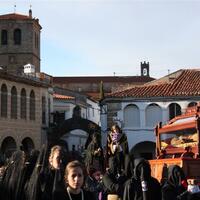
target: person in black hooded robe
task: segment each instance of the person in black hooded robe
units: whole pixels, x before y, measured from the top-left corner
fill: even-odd
[[[2,184],[2,180],[4,176],[4,174],[6,170],[6,163],[4,159],[3,160],[3,155],[2,157],[0,153],[0,196],[1,198]]]
[[[123,199],[124,200],[161,200],[161,190],[159,182],[154,178],[151,176],[151,172],[150,165],[148,161],[142,158],[138,158],[134,160],[134,170],[131,172],[133,173],[131,179],[127,180],[125,184]]]
[[[24,173],[25,165],[25,158],[26,156],[24,152],[20,150],[15,152],[14,152],[10,159],[2,180],[2,194],[1,194],[4,200],[23,200],[24,195],[23,190]]]
[[[27,199],[26,197],[26,193],[29,182],[32,174],[36,165],[37,160],[40,152],[37,150],[33,149],[27,156],[25,163],[25,167],[23,175],[23,193],[24,191],[23,199]]]
[[[43,144],[41,150],[37,159],[37,161],[32,173],[29,180],[26,185],[25,191],[25,195],[27,200],[41,200],[42,190],[42,186],[40,180],[40,173],[42,173],[47,165],[48,161],[47,157],[48,155],[48,146],[45,144]]]
[[[99,171],[103,171],[104,169],[104,157],[103,150],[101,146],[101,137],[99,133],[94,133],[92,136],[92,140],[87,147],[86,152],[85,162],[86,164],[86,168],[88,172],[92,165],[95,168],[101,170]]]
[[[118,198],[122,198],[123,194],[124,186],[125,180],[126,182],[126,178],[125,174],[121,173],[121,171],[120,166],[116,157],[114,157],[109,159],[109,167],[107,171],[103,176],[102,180],[104,188],[104,195],[108,195],[109,197],[109,194],[113,195],[118,195]]]
[[[189,198],[189,192],[187,192],[187,183],[185,175],[181,167],[177,165],[172,165],[168,167],[168,178],[165,184],[163,185],[162,190],[162,200],[185,200]]]

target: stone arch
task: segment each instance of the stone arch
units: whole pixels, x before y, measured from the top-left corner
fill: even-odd
[[[150,159],[156,158],[155,157],[155,152],[156,146],[155,142],[149,141],[138,142],[130,151],[130,154],[134,155],[135,158],[140,157],[142,157],[149,160]]]
[[[154,103],[151,104],[146,107],[145,116],[146,126],[149,127],[153,128],[154,127],[161,121],[162,121],[162,111],[160,106]]]
[[[101,127],[95,123],[87,119],[82,118],[80,115],[81,114],[80,111],[79,106],[75,106],[72,118],[66,120],[59,126],[57,131],[55,131],[55,133],[56,137],[61,138],[66,134],[73,131],[78,132],[78,130],[80,134],[80,138],[84,135],[83,131],[84,132],[87,134],[87,138],[85,143],[85,147],[83,148],[87,148],[88,144],[90,143],[92,138],[92,134],[96,132],[101,132]],[[76,134],[78,133],[73,133]],[[69,144],[68,145],[69,147]]]
[[[22,150],[23,150],[30,153],[32,149],[33,150],[35,147],[33,140],[29,137],[27,137],[23,139],[21,143],[23,145],[21,146]]]
[[[10,137],[6,137],[3,141],[1,145],[1,150],[3,154],[7,157],[10,157],[15,150],[17,149],[17,145],[16,142],[13,137],[9,136]]]
[[[140,112],[138,106],[134,104],[131,104],[127,105],[124,109],[124,126],[127,127],[140,127]]]

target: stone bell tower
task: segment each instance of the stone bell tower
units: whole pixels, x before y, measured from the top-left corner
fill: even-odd
[[[38,19],[32,17],[32,10],[30,9],[28,15],[23,15],[15,13],[0,15],[0,67],[5,68],[8,72],[19,73],[23,71],[23,66],[29,63],[35,66],[35,71],[40,73],[40,33],[42,28],[39,23]]]
[[[145,60],[143,64],[141,61],[141,76],[148,76],[149,78],[149,62],[146,63]]]

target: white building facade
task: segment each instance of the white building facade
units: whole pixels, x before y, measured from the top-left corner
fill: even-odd
[[[70,92],[66,90],[62,90],[63,91],[61,95],[57,93],[61,93],[61,90],[56,90],[55,90],[53,103],[53,107],[54,113],[59,113],[60,121],[60,123],[64,123],[64,122],[73,118],[74,110],[77,106],[79,107],[80,111],[80,116],[81,118],[92,122],[100,126],[100,112],[99,103],[91,99],[84,95],[78,94],[75,92]],[[75,150],[79,151],[83,151],[86,141],[88,138],[88,133],[83,130],[79,129],[76,129],[65,133],[60,139],[65,141],[68,145],[68,149],[71,151],[73,146],[75,146]]]
[[[193,106],[200,101],[200,86],[197,78],[200,78],[200,71],[184,70],[183,71],[170,75],[176,78],[171,81],[166,82],[167,78],[165,77],[156,81],[155,82],[141,87],[137,87],[116,93],[114,93],[108,97],[104,101],[104,107],[106,107],[107,119],[108,123],[107,128],[108,128],[114,123],[118,123],[121,127],[123,131],[127,134],[129,146],[130,151],[136,155],[134,156],[142,156],[150,159],[155,156],[155,142],[156,140],[154,130],[155,126],[161,121],[163,125],[172,118],[185,112],[188,107]],[[184,80],[184,83],[182,84],[181,80]],[[106,138],[106,133],[103,137]],[[184,78],[182,77],[187,77],[188,79]],[[103,123],[102,126],[106,126]]]

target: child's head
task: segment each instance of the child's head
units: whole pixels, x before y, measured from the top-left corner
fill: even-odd
[[[82,164],[78,160],[74,160],[74,161],[69,162],[66,167],[65,169],[65,173],[64,177],[65,179],[65,183],[68,185],[71,190],[75,191],[79,191],[81,188],[84,182],[84,168]]]

